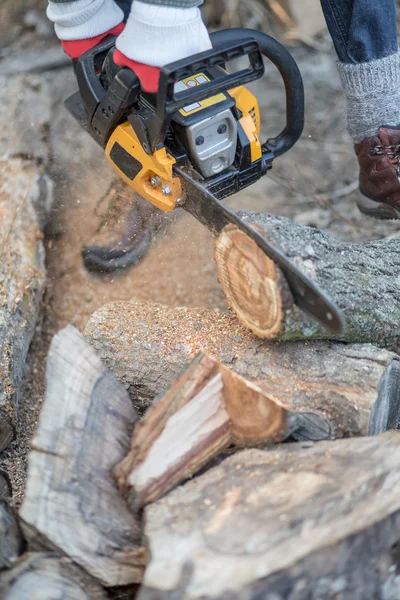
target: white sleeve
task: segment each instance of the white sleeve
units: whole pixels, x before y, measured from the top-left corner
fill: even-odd
[[[104,33],[113,28],[123,21],[124,16],[123,12],[113,0],[76,0],[67,2],[55,2],[49,1],[47,9],[47,16],[55,25],[55,31],[58,38],[64,41],[69,41],[87,39]]]

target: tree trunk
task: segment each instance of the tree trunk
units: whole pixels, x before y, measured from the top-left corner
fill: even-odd
[[[141,580],[145,558],[141,542],[140,524],[130,512],[116,485],[111,473],[113,467],[126,456],[136,416],[128,395],[122,386],[117,383],[76,329],[70,326],[58,334],[53,340],[48,358],[46,395],[37,430],[29,457],[27,487],[20,514],[28,540],[36,548],[56,549],[71,558],[104,585],[109,587],[131,584]]]
[[[263,446],[284,440],[301,427],[301,436],[315,439],[322,435],[325,440],[331,435],[330,424],[309,414],[303,422],[301,414],[291,413],[269,398],[261,389],[237,375],[210,357],[199,353],[191,364],[173,384],[163,397],[154,403],[134,429],[130,453],[114,470],[119,485],[134,510],[138,510],[148,503],[153,502],[187,478],[192,476],[230,446]]]
[[[12,487],[10,479],[8,475],[5,471],[1,470],[0,471],[0,499],[6,499],[11,498],[12,494]]]
[[[44,250],[42,240],[42,233],[52,202],[52,186],[43,168],[48,158],[47,126],[51,119],[51,95],[47,83],[41,78],[13,78],[0,76],[0,451],[6,447],[14,437],[13,427],[17,422],[20,397],[20,389],[24,374],[27,354],[39,315],[39,308],[45,281]]]
[[[145,535],[148,543],[150,559],[139,600],[170,600],[177,598],[228,600],[257,598],[289,600],[340,600],[398,598],[398,578],[396,567],[399,561],[400,527],[400,437],[398,432],[389,432],[377,437],[304,444],[289,444],[276,446],[268,451],[248,450],[236,454],[145,509]]]
[[[230,367],[238,374],[256,383],[270,398],[291,411],[317,414],[330,422],[334,437],[366,435],[399,425],[400,387],[400,365],[397,354],[368,345],[350,345],[328,342],[295,342],[280,344],[259,340],[238,323],[234,316],[204,309],[173,308],[141,302],[107,304],[92,316],[86,328],[85,335],[98,354],[114,375],[128,390],[138,411],[143,413],[159,393],[165,392],[179,375],[182,368],[201,350]]]
[[[286,218],[260,213],[240,213],[245,221],[259,228],[270,241],[275,244],[290,258],[336,302],[344,315],[346,326],[343,334],[332,334],[307,317],[287,296],[287,286],[283,284],[276,268],[269,259],[257,260],[258,250],[255,244],[231,226],[222,232],[216,242],[215,255],[220,281],[228,301],[244,325],[250,328],[258,336],[276,340],[313,339],[334,339],[350,342],[365,342],[387,347],[397,345],[400,340],[400,297],[397,276],[400,265],[400,239],[389,239],[360,244],[348,244],[317,230],[299,225]]]
[[[35,599],[46,600],[101,600],[107,600],[106,594],[99,584],[78,567],[72,564],[71,559],[63,558],[53,554],[43,554],[35,553],[28,556],[25,560],[12,570],[2,574],[0,578],[0,600],[31,600]]]

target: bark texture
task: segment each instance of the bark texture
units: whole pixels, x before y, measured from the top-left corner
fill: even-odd
[[[106,594],[99,584],[67,558],[62,558],[53,554],[35,553],[30,555],[16,567],[10,571],[3,573],[0,577],[0,600],[89,600],[107,600]]]
[[[20,388],[24,372],[25,360],[38,317],[40,302],[45,280],[44,254],[38,218],[33,202],[33,195],[38,193],[38,169],[29,162],[18,159],[11,159],[6,162],[0,162],[0,350],[0,451],[5,448],[13,438],[12,430],[17,420]]]
[[[175,598],[239,600],[321,600],[385,600],[399,597],[400,587],[398,572],[400,535],[400,436],[398,432],[388,432],[380,436],[328,442],[282,445],[268,451],[248,450],[239,453],[145,509],[145,534],[148,541],[150,560],[139,600],[171,600]]]
[[[276,310],[280,323],[275,320],[270,339],[281,340],[308,339],[336,339],[348,342],[371,343],[384,347],[395,346],[400,340],[400,331],[398,324],[400,317],[400,298],[398,281],[400,240],[396,238],[376,241],[363,244],[349,244],[332,237],[316,229],[302,226],[286,218],[262,213],[241,213],[243,220],[259,228],[270,241],[279,247],[335,301],[341,310],[346,321],[346,326],[343,334],[332,334],[311,320],[294,305],[287,305],[287,298],[271,298],[268,304],[275,307],[284,306],[284,311]],[[279,288],[275,287],[271,292],[279,295]],[[218,260],[218,239],[216,256]]]
[[[138,411],[143,412],[158,394],[167,390],[183,368],[201,349],[242,376],[254,382],[273,400],[294,411],[316,414],[330,422],[335,437],[366,435],[369,430],[372,411],[374,416],[371,434],[384,430],[389,422],[395,428],[399,422],[400,366],[397,354],[369,345],[346,344],[327,342],[293,342],[282,344],[259,340],[238,323],[236,317],[211,310],[173,308],[141,302],[108,304],[94,314],[85,329],[85,336],[114,375],[128,390]]]
[[[39,313],[39,306],[45,282],[44,254],[41,230],[44,226],[51,206],[52,186],[43,169],[48,157],[48,151],[45,144],[46,126],[50,119],[51,94],[38,93],[45,84],[33,78],[16,79],[0,77],[0,451],[6,447],[14,437],[14,426],[18,418],[18,407],[20,399],[20,387],[24,373],[25,361]]]
[[[123,387],[115,381],[77,330],[69,326],[54,337],[50,350],[47,369],[47,391],[38,426],[29,457],[27,487],[20,514],[27,537],[33,547],[57,550],[70,557],[105,586],[119,586],[141,581],[145,557],[141,543],[140,526],[120,494],[111,473],[113,468],[127,453],[136,415],[129,398]]]

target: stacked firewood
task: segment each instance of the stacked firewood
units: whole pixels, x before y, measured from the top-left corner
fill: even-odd
[[[294,343],[272,345],[257,339],[231,315],[133,302],[106,306],[92,316],[84,337],[70,325],[54,337],[48,358],[46,397],[30,453],[26,494],[18,516],[9,506],[11,491],[7,474],[0,472],[0,600],[134,598],[137,592],[139,600],[183,598],[237,599],[258,596],[268,598],[389,598],[397,586],[395,568],[398,550],[400,435],[396,432],[364,437],[397,424],[400,372],[397,354],[371,346],[323,342],[306,343],[301,349]]]

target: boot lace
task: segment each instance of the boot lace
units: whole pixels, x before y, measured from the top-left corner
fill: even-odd
[[[400,144],[394,144],[392,145],[379,145],[372,148],[370,152],[371,155],[380,155],[387,156],[395,167],[398,181],[400,184]]]

